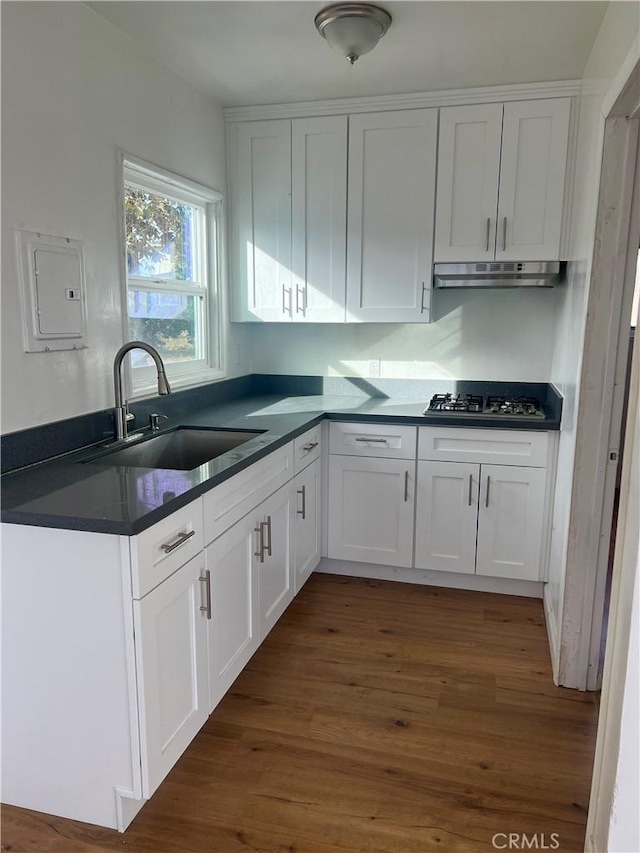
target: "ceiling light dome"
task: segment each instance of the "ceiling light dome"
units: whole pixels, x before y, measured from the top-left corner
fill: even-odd
[[[390,26],[392,19],[388,12],[377,6],[364,3],[342,3],[327,7],[315,16],[315,25],[318,31],[334,49],[346,57],[351,65],[362,55],[371,51]]]

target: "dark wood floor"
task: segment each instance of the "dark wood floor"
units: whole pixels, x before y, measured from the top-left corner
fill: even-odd
[[[359,853],[474,853],[493,850],[494,833],[538,833],[538,848],[559,838],[559,851],[583,851],[597,715],[597,696],[553,687],[541,601],[528,599],[321,575],[314,575],[149,803],[124,835],[97,827],[8,807],[3,812],[2,849],[14,853],[238,853]]]

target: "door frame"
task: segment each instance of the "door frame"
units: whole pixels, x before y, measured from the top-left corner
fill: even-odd
[[[629,325],[640,234],[640,192],[634,192],[639,173],[638,164],[640,117],[640,62],[633,49],[602,107],[604,137],[603,156],[582,364],[566,577],[562,621],[560,655],[557,678],[559,684],[584,690],[599,688],[598,667],[616,475],[620,450],[624,390],[622,378],[627,365],[629,337],[624,327]]]

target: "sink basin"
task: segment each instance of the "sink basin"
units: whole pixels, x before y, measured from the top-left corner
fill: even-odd
[[[211,429],[183,428],[179,427],[171,432],[155,437],[131,446],[95,457],[85,462],[128,467],[161,468],[179,470],[191,470],[251,440],[263,432],[235,431],[220,429]]]

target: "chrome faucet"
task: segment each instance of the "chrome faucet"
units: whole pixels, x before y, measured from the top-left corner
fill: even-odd
[[[158,394],[163,395],[171,394],[171,389],[165,373],[163,361],[156,349],[147,343],[140,341],[130,341],[122,346],[116,354],[113,365],[115,397],[115,434],[116,440],[126,440],[128,436],[128,424],[134,417],[128,410],[126,400],[123,400],[121,366],[125,355],[130,351],[138,348],[147,352],[153,359],[156,365],[158,382]]]

